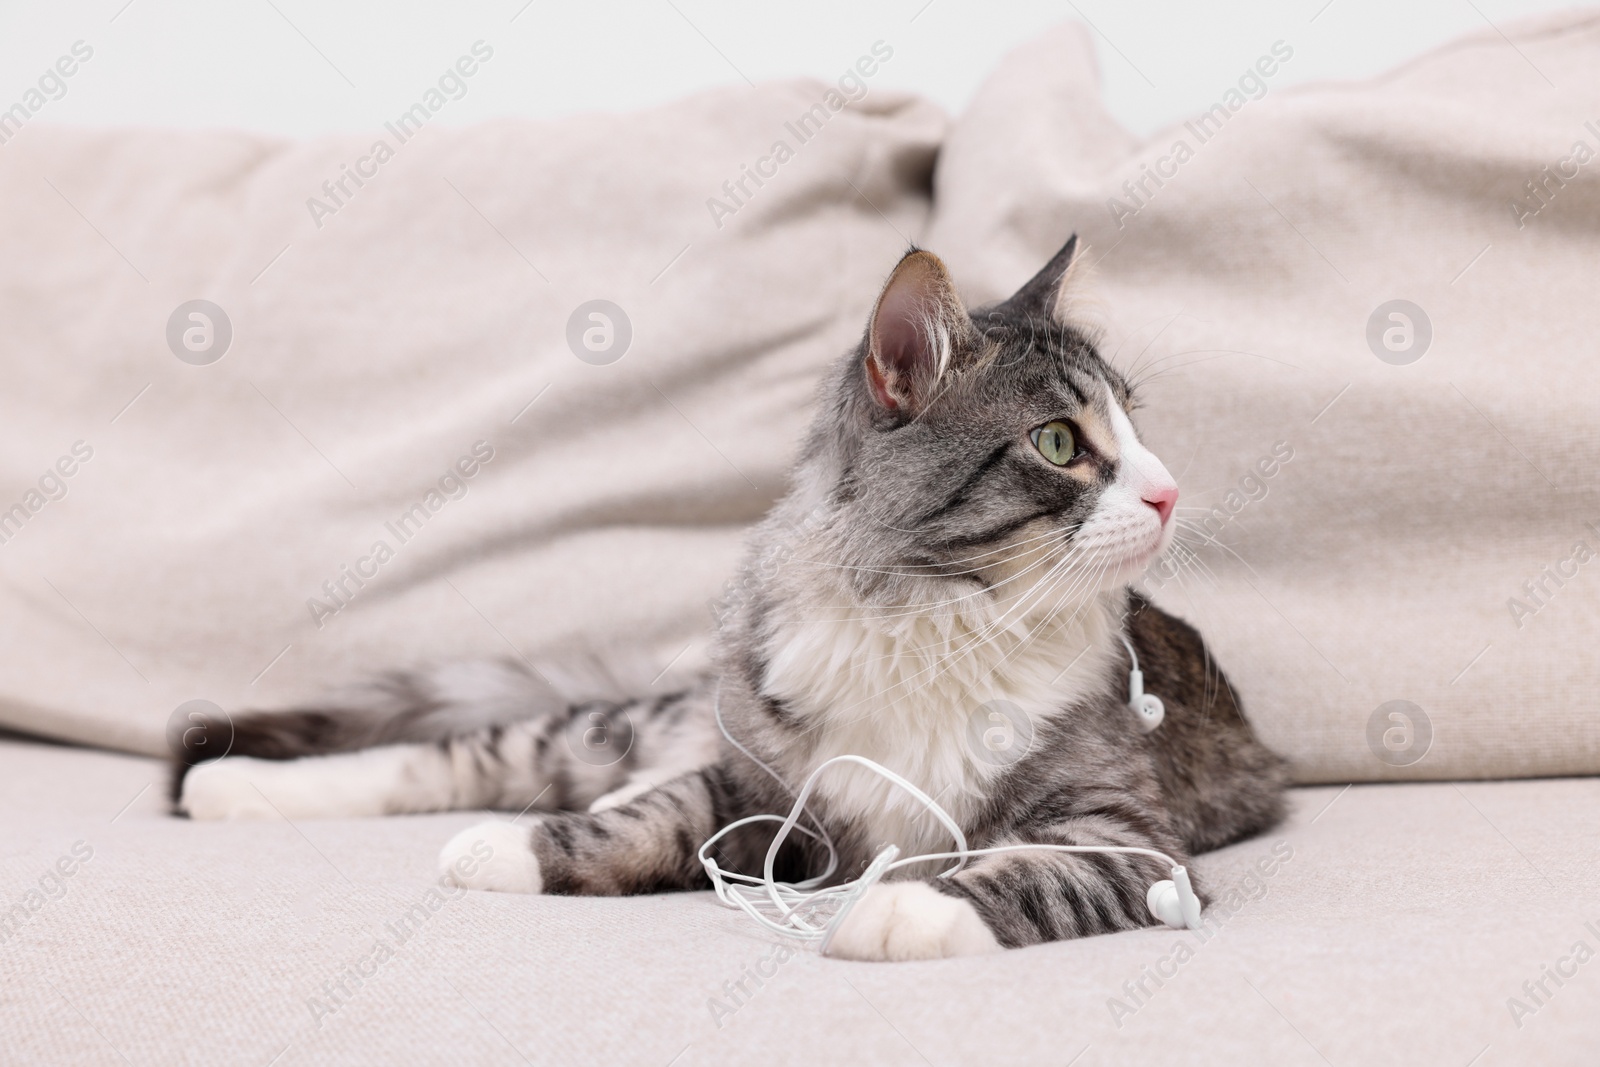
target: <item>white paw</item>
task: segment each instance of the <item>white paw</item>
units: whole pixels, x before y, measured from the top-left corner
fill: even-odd
[[[179,806],[196,819],[283,818],[287,819],[368,817],[398,812],[439,810],[448,788],[439,770],[437,749],[421,745],[391,745],[353,752],[280,760],[268,760],[234,755],[192,768],[186,776]]]
[[[496,820],[481,823],[457,834],[440,852],[439,863],[440,874],[452,883],[467,889],[534,894],[542,892],[542,877],[539,863],[531,848],[532,827]]]
[[[997,952],[1002,948],[970,902],[945,894],[919,881],[874,884],[850,911],[828,945],[828,956],[865,961],[898,961],[932,959]]]
[[[276,818],[277,814],[253,781],[253,765],[262,762],[243,758],[232,758],[203,763],[190,768],[183,780],[179,808],[195,820],[248,819]]]

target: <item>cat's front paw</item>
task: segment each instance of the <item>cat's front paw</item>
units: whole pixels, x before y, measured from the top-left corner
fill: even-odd
[[[998,952],[1001,947],[971,902],[942,893],[921,881],[874,884],[857,902],[834,935],[827,951],[830,956],[863,961],[901,961],[943,958]]]
[[[533,826],[520,827],[508,822],[494,820],[481,823],[459,833],[446,844],[439,857],[439,868],[442,876],[450,882],[467,889],[534,894],[542,893],[543,883],[539,862],[532,849]]]
[[[269,819],[277,816],[271,804],[254,782],[253,770],[260,761],[235,758],[217,760],[196,765],[185,773],[177,808],[191,818],[197,820],[248,819]]]

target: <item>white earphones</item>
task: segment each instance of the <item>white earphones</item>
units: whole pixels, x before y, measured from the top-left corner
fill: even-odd
[[[1159,727],[1164,718],[1164,706],[1160,698],[1152,694],[1145,694],[1143,688],[1143,673],[1139,666],[1138,657],[1132,645],[1125,636],[1119,635],[1130,656],[1131,664],[1129,679],[1129,697],[1128,704],[1138,718],[1142,733],[1149,733]]]
[[[1186,868],[1177,864],[1172,871],[1172,879],[1159,881],[1153,884],[1147,892],[1146,903],[1152,914],[1173,929],[1199,929],[1201,925],[1201,905],[1192,888]]]
[[[1201,904],[1192,887],[1186,868],[1162,852],[1141,847],[1028,844],[969,849],[963,832],[952,816],[916,785],[874,761],[858,755],[841,755],[824,761],[806,778],[786,818],[768,814],[749,816],[726,825],[704,842],[697,853],[721,904],[741,909],[772,932],[809,942],[820,942],[820,950],[825,956],[833,936],[861,896],[885,875],[899,868],[923,862],[950,859],[956,862],[938,876],[947,879],[963,869],[968,858],[1022,851],[1143,855],[1158,859],[1170,866],[1172,878],[1152,884],[1145,899],[1153,916],[1173,929],[1201,929]],[[914,796],[951,834],[955,849],[899,859],[897,846],[887,844],[857,878],[832,886],[824,885],[837,869],[838,855],[833,841],[820,821],[808,816],[813,829],[798,825],[813,787],[823,772],[840,762],[861,765]],[[739,827],[765,821],[782,823],[767,851],[761,877],[723,871],[709,852],[719,839]],[[823,873],[796,883],[778,882],[773,875],[777,853],[792,831],[797,830],[825,846],[829,858]],[[1130,702],[1139,713],[1146,732],[1158,726],[1165,711],[1157,697],[1142,695],[1142,677],[1134,660]],[[718,727],[732,745],[792,793],[784,779],[730,735],[720,714],[720,686],[713,704]],[[1141,706],[1154,703],[1153,723]]]

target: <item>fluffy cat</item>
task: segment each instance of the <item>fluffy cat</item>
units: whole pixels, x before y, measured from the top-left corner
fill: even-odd
[[[899,262],[880,295],[861,343],[829,373],[787,495],[755,530],[720,619],[711,674],[661,698],[570,700],[518,664],[468,664],[395,675],[314,708],[237,716],[229,758],[174,770],[175,807],[193,818],[352,816],[478,808],[538,810],[531,823],[484,822],[446,844],[440,866],[466,888],[531,893],[628,895],[709,887],[695,851],[713,832],[746,815],[787,811],[797,786],[825,758],[851,752],[877,761],[917,784],[955,816],[973,848],[1019,843],[1142,846],[1186,858],[1265,830],[1282,817],[1286,764],[1257,741],[1229,684],[1193,628],[1157,609],[1126,586],[1171,542],[1176,484],[1132,427],[1133,390],[1070,317],[1076,237],[1008,301],[968,313],[939,258],[915,248]],[[1024,852],[979,858],[949,879],[911,869],[870,889],[834,936],[831,953],[863,960],[956,956],[1153,924],[1144,893],[1168,872],[1145,856]],[[839,848],[839,879],[854,877],[887,842],[910,854],[948,849],[949,835],[911,798],[860,767],[845,764],[821,778],[809,807]],[[1137,651],[1148,688],[1166,701],[1165,723],[1146,735],[1127,705],[1127,639]],[[773,829],[760,823],[726,836],[715,853],[723,868],[758,873]],[[797,836],[779,853],[778,878],[795,882],[821,871],[820,846]]]

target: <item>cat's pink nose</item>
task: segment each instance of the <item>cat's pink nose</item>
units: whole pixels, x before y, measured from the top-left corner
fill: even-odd
[[[1161,486],[1153,486],[1146,489],[1142,495],[1144,501],[1156,510],[1160,521],[1163,526],[1167,523],[1174,508],[1179,494],[1175,485],[1168,484]]]

